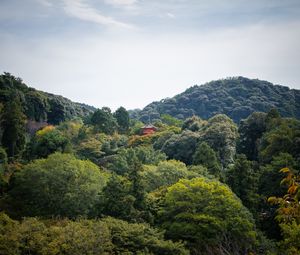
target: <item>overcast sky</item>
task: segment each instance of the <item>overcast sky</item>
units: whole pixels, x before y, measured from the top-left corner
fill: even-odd
[[[300,89],[300,0],[110,0],[0,0],[0,73],[5,71],[22,78],[27,85],[49,92],[62,95],[75,101],[89,104],[97,107],[108,106],[114,109],[122,105],[128,109],[141,108],[153,101],[178,94],[194,84],[202,84],[209,81],[232,76],[242,76],[267,80],[274,83]]]

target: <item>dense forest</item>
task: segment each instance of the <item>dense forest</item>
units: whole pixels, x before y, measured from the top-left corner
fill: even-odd
[[[75,103],[70,100],[66,98],[37,90],[33,88],[29,87],[23,83],[22,79],[15,77],[9,73],[5,73],[2,75],[0,75],[0,102],[5,103],[11,100],[15,97],[18,98],[22,106],[24,113],[29,120],[33,121],[42,122],[44,121],[53,124],[57,124],[64,120],[73,119],[76,117],[82,118],[88,115],[89,113],[94,111],[96,109],[94,107],[79,103]]]
[[[289,116],[299,117],[299,91],[243,78],[214,82],[205,86],[193,87],[180,96],[151,105],[161,114],[155,122],[152,117],[153,132],[143,135],[145,124],[136,118],[130,118],[128,111],[123,106],[113,112],[107,107],[96,109],[73,103],[66,99],[28,88],[20,79],[6,73],[0,78],[0,143],[0,254],[7,255],[61,255],[141,254],[182,255],[291,255],[300,254],[300,120]],[[199,105],[199,112],[183,113],[195,100],[180,101],[187,94],[201,97],[202,90],[210,90],[209,97],[214,90],[216,102],[208,99]],[[227,100],[223,93],[229,90],[229,82],[236,84],[231,91],[231,109],[238,109],[231,112],[220,100]],[[175,109],[178,103],[186,107],[165,113],[166,108]],[[205,115],[201,115],[200,105],[209,110]],[[45,125],[28,126],[31,121]],[[196,113],[204,118],[189,116]],[[241,99],[250,98],[242,104]],[[251,83],[256,84],[251,91]],[[212,104],[219,106],[213,109]],[[255,89],[256,95],[251,94]],[[248,81],[247,85],[241,81]],[[254,107],[258,101],[262,102]]]
[[[159,102],[154,102],[145,107],[142,111],[132,111],[132,116],[146,122],[150,116],[152,120],[159,119],[161,114],[167,114],[180,119],[184,119],[196,115],[204,119],[208,119],[216,114],[221,113],[225,114],[231,118],[237,123],[248,116],[255,111],[262,112],[266,112],[273,108],[277,108],[281,115],[285,117],[291,117],[300,118],[300,91],[283,86],[273,84],[269,82],[256,79],[250,79],[242,77],[235,77],[221,80],[213,81],[200,86],[195,85],[184,92],[171,98],[164,99]]]

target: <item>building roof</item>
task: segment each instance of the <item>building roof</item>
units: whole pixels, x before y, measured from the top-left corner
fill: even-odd
[[[157,127],[155,127],[155,126],[151,124],[148,124],[144,126],[143,125],[142,129],[157,129]]]

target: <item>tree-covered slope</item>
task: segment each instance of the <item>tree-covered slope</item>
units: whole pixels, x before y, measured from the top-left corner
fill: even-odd
[[[24,84],[20,78],[17,78],[7,72],[2,75],[0,75],[0,103],[4,104],[9,101],[14,100],[17,98],[19,99],[22,105],[25,114],[28,119],[42,122],[46,121],[53,124],[58,124],[59,122],[74,118],[75,117],[82,117],[86,116],[91,112],[95,110],[93,107],[83,104],[73,102],[70,100],[61,96],[51,94],[44,92],[31,88]]]
[[[168,114],[180,119],[184,119],[193,115],[197,115],[202,118],[207,119],[219,113],[223,113],[229,116],[236,122],[247,117],[253,112],[257,111],[262,112],[266,112],[275,107],[278,109],[282,116],[300,118],[300,90],[290,89],[287,87],[273,84],[269,82],[256,79],[250,79],[242,77],[235,77],[210,82],[200,86],[196,85],[188,89],[184,92],[171,98],[167,98],[160,101],[151,103],[138,113],[139,119],[146,122],[150,119],[159,119],[161,114]]]

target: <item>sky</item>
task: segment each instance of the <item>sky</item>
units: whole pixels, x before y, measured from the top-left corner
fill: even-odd
[[[22,79],[27,85],[37,89],[64,96],[74,101],[88,104],[98,107],[108,106],[114,110],[121,105],[129,109],[142,108],[152,102],[181,93],[191,86],[227,77],[238,76],[267,80],[273,83],[300,89],[300,0],[109,0],[0,0],[0,73],[9,72]]]

